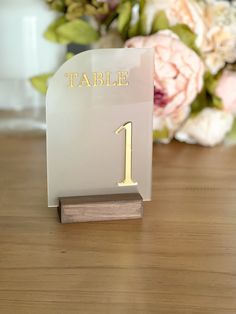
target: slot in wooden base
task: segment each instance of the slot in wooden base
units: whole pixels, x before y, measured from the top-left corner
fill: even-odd
[[[129,219],[133,219],[142,218],[143,214],[143,201],[141,195],[137,193],[132,193],[128,194],[121,194],[103,195],[89,196],[67,197],[63,197],[59,198],[59,214],[61,223],[73,223],[77,222],[100,221],[114,220]]]

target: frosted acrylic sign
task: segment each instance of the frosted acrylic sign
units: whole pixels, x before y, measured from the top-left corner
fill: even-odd
[[[90,50],[77,55],[65,63],[57,72],[51,80],[47,95],[47,165],[48,187],[48,206],[58,206],[58,197],[71,196],[127,193],[137,191],[141,194],[144,200],[150,200],[151,194],[152,139],[153,84],[153,51],[149,49],[103,49],[99,50]]]

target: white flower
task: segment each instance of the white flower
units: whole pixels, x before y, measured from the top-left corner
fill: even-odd
[[[231,129],[233,124],[234,118],[232,114],[230,113],[211,108],[206,108],[200,112],[197,116],[189,118],[179,131],[176,133],[175,138],[180,141],[192,144],[198,143],[204,146],[214,146],[220,143],[224,140],[225,136]]]
[[[168,17],[170,18],[171,24],[184,23],[188,25],[197,35],[196,44],[201,51],[204,61],[210,71],[215,74],[222,68],[223,68],[226,62],[233,63],[236,59],[236,7],[235,2],[232,4],[226,1],[217,1],[211,0],[199,2],[191,0],[172,0],[168,12]]]

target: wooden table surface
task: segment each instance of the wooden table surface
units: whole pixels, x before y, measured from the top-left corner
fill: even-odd
[[[105,314],[131,314],[135,313],[182,314],[236,314],[236,147],[220,147],[209,149],[176,143],[166,146],[158,145],[154,149],[153,186],[153,201],[145,204],[144,220],[61,225],[58,221],[56,210],[47,208],[46,199],[46,174],[45,141],[44,137],[0,137],[0,313],[7,314],[52,314],[88,313]]]

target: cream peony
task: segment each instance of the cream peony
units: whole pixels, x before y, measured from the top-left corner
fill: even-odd
[[[222,68],[223,68],[226,62],[233,63],[236,59],[236,6],[226,1],[212,1],[198,2],[191,0],[172,0],[167,14],[172,24],[181,23],[185,23],[196,33],[197,37],[196,44],[201,50],[205,63],[211,72],[215,74]]]
[[[167,13],[169,20],[172,25],[180,23],[188,25],[197,36],[196,43],[198,47],[204,46],[207,44],[205,36],[207,31],[207,27],[206,22],[203,17],[204,17],[204,10],[201,4],[193,0],[171,0],[170,5],[166,13]]]
[[[155,56],[155,64],[154,83],[155,87],[154,104],[154,130],[159,130],[168,129],[169,133],[168,139],[171,139],[176,131],[187,117],[190,111],[190,105],[202,87],[203,81],[204,66],[201,60],[196,53],[183,44],[178,37],[170,31],[162,31],[153,35],[145,37],[134,37],[126,42],[126,47],[143,48],[141,47],[154,48]]]
[[[225,136],[231,129],[233,124],[234,118],[232,114],[219,110],[211,108],[206,108],[200,112],[197,116],[189,118],[187,121],[176,134],[175,138],[180,141],[192,144],[198,143],[204,146],[208,146],[212,147],[220,143],[224,140]]]
[[[225,70],[222,75],[220,79],[216,88],[216,95],[222,99],[223,105],[225,111],[233,113],[236,115],[236,72]]]

